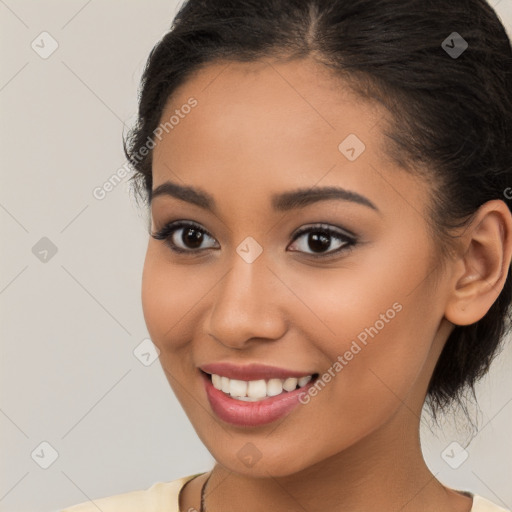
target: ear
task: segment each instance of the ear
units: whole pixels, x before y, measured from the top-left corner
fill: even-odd
[[[492,200],[483,204],[476,212],[471,222],[463,231],[460,244],[461,252],[454,260],[453,284],[445,311],[445,318],[456,325],[469,325],[478,321],[486,314],[503,289],[507,276],[511,260],[512,248],[512,216],[508,207],[502,200]]]

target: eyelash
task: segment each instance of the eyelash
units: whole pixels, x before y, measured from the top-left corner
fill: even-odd
[[[345,234],[324,224],[320,224],[297,230],[293,235],[292,243],[305,233],[320,233],[338,239],[345,244],[334,250],[323,253],[304,253],[314,258],[322,258],[326,259],[345,251],[352,250],[357,243],[357,237],[354,235]],[[189,254],[193,255],[206,249],[183,249],[177,246],[171,239],[172,235],[181,228],[191,228],[209,236],[210,238],[215,239],[207,230],[192,222],[188,221],[175,221],[167,224],[157,232],[150,234],[154,239],[160,240],[174,252],[182,254]],[[293,251],[297,253],[303,251]]]

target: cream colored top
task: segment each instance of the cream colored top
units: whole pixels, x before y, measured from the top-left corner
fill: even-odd
[[[170,482],[157,482],[147,489],[134,491],[102,498],[72,506],[61,511],[62,512],[174,512],[180,512],[179,507],[179,492],[184,487],[185,483],[204,473],[199,473],[180,478]],[[512,511],[505,509],[478,495],[470,493],[473,498],[473,505],[470,512],[512,512]]]

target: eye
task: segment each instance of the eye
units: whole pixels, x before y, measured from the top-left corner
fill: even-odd
[[[295,244],[299,248],[291,250],[305,253],[316,258],[327,258],[353,247],[357,241],[356,236],[324,224],[302,228],[294,233],[291,248]],[[205,229],[190,221],[175,221],[165,225],[162,229],[150,235],[155,239],[163,241],[174,253],[196,253],[201,250],[220,247],[213,236]],[[208,239],[214,242],[210,245],[205,247],[201,246]],[[308,253],[308,248],[313,251]]]
[[[304,228],[302,228],[294,234],[294,242],[302,237],[303,239],[297,244],[299,252],[304,252],[314,257],[330,257],[353,247],[357,241],[355,235],[346,233],[338,229],[334,229],[328,225],[320,224],[320,225]],[[306,252],[309,247],[314,252]],[[304,238],[303,235],[309,235]]]
[[[204,241],[208,239],[215,240],[208,231],[189,221],[176,221],[166,225],[159,231],[150,235],[157,240],[163,240],[166,245],[174,252],[182,253],[191,252],[189,253],[197,252],[201,249],[207,249],[212,247],[201,247]]]

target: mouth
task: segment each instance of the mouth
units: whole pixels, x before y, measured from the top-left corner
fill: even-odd
[[[287,415],[300,404],[302,395],[307,393],[308,389],[316,383],[319,373],[297,377],[288,377],[284,379],[273,378],[269,379],[245,380],[231,379],[223,375],[213,374],[200,370],[208,400],[212,410],[219,419],[229,424],[241,427],[257,427],[269,424]]]
[[[320,374],[316,373],[304,376],[248,380],[232,379],[226,376],[212,373],[212,374],[200,370],[210,381],[215,389],[222,392],[231,398],[240,401],[255,402],[268,399],[303,388],[310,382],[314,382]]]

